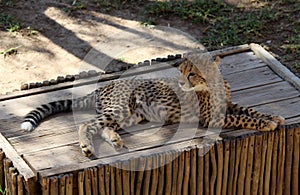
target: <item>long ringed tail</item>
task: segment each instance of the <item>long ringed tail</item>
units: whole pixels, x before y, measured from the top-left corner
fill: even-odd
[[[21,129],[25,130],[26,131],[31,131],[35,129],[43,119],[55,114],[65,112],[70,112],[73,110],[86,110],[91,109],[95,107],[96,95],[95,96],[97,90],[92,93],[86,96],[81,97],[76,99],[71,100],[73,99],[60,100],[41,105],[28,113],[21,124]]]

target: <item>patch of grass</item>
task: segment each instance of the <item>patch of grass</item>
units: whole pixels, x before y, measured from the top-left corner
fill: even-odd
[[[2,189],[2,186],[0,186],[0,194],[5,195],[6,193],[6,189]]]
[[[282,47],[284,48],[287,53],[295,53],[300,51],[300,34],[298,33],[296,34],[295,32],[295,35],[291,36]]]
[[[181,1],[162,1],[156,2],[147,6],[146,9],[145,13],[148,14],[152,14],[158,16],[164,16],[171,15],[169,14],[175,15],[187,20],[191,20],[195,22],[209,23],[213,22],[220,13],[225,12],[231,12],[232,8],[226,4],[219,0],[213,0],[207,1],[203,0],[199,0],[191,1],[183,0]]]
[[[220,0],[209,0],[211,1],[197,0],[192,1],[184,0],[179,1],[166,1],[151,3],[146,9],[146,14],[151,15],[167,17],[169,15],[176,15],[183,19],[202,24],[206,27],[204,33],[204,38],[200,41],[206,46],[212,48],[217,48],[225,46],[243,44],[251,42],[257,42],[258,38],[264,37],[261,32],[266,29],[266,23],[276,21],[280,16],[280,12],[273,8],[277,6],[269,6],[261,7],[258,9],[252,8],[251,10],[241,7],[241,8],[229,6]]]
[[[16,55],[18,52],[18,48],[22,47],[20,46],[16,46],[18,47],[12,47],[3,51],[0,52],[0,54],[3,54],[4,55],[4,59],[7,55]]]
[[[20,22],[17,21],[13,16],[6,14],[0,13],[0,29],[3,29],[9,32],[15,32],[19,30],[20,30],[21,27]]]
[[[14,2],[11,0],[0,0],[0,5],[9,6],[14,6]]]
[[[215,24],[211,24],[208,28],[207,33],[206,31],[207,36],[202,40],[205,46],[211,47],[215,46],[216,47],[221,47],[227,45],[234,45],[243,44],[251,42],[256,42],[256,38],[262,36],[260,33],[263,28],[264,28],[264,24],[259,14],[246,13],[242,15],[238,15],[230,17],[222,17],[218,18]]]
[[[83,2],[77,1],[73,1],[72,7],[73,5],[75,10],[80,10],[87,9],[87,4]]]

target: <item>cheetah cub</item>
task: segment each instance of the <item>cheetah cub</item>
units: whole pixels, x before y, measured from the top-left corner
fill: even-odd
[[[271,131],[276,129],[278,125],[284,124],[284,118],[280,116],[274,116],[267,114],[263,114],[250,108],[243,107],[230,101],[230,84],[222,78],[218,71],[218,66],[220,62],[219,56],[214,62],[209,56],[202,54],[200,60],[194,60],[187,57],[182,59],[177,65],[181,74],[180,78],[141,79],[123,80],[114,81],[104,86],[100,87],[86,96],[75,99],[68,99],[51,102],[40,106],[28,113],[25,117],[21,125],[21,129],[29,132],[36,128],[42,120],[51,115],[62,112],[70,112],[73,110],[82,110],[95,109],[97,114],[94,120],[83,124],[79,128],[79,138],[80,146],[84,155],[90,157],[94,155],[93,136],[99,135],[117,149],[123,148],[124,144],[118,132],[118,130],[135,125],[143,121],[159,122],[165,124],[184,123],[198,123],[204,127],[229,128],[243,128],[264,131]],[[217,76],[220,78],[216,84],[210,84],[208,80],[216,80]],[[216,110],[224,114],[216,115]],[[216,90],[216,87],[221,87]]]

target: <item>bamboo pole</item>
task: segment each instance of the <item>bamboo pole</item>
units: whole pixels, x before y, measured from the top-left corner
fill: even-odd
[[[66,180],[66,176],[64,175],[60,175],[59,178],[59,194],[61,195],[65,195],[65,194],[66,188],[65,190],[66,186],[66,182],[65,184]]]
[[[216,145],[217,149],[217,171],[218,169],[217,176],[216,191],[216,195],[221,195],[222,186],[223,172],[223,165],[224,161],[223,154],[223,143],[219,143]]]
[[[130,194],[134,195],[135,193],[135,187],[136,183],[135,180],[138,170],[137,163],[137,159],[131,159],[130,166],[131,166],[130,179]]]
[[[286,134],[287,138],[286,147],[286,156],[285,167],[284,174],[285,172],[284,179],[284,194],[286,195],[290,195],[291,189],[291,179],[292,171],[293,153],[293,138],[294,134],[293,130],[287,130]]]
[[[228,188],[227,193],[229,194],[233,194],[233,186],[234,172],[234,168],[236,160],[235,161],[236,157],[236,140],[230,140],[230,149],[229,166],[228,183]]]
[[[9,174],[9,169],[12,165],[12,161],[6,158],[4,160],[4,167],[5,179],[6,177],[5,181],[5,185],[6,191],[7,194],[11,194],[12,192],[12,184]]]
[[[88,168],[84,170],[84,187],[85,191],[84,189],[86,195],[92,195],[91,182],[92,178],[91,180],[91,170]]]
[[[152,169],[151,171],[152,165],[152,160],[151,156],[150,156],[146,158],[146,166],[144,174],[143,187],[143,194],[147,194],[148,195],[150,191],[151,173]]]
[[[232,188],[232,194],[235,195],[237,192],[237,182],[238,176],[240,173],[239,169],[241,157],[242,144],[242,140],[240,139],[239,138],[236,142],[236,148],[235,163],[234,172]]]
[[[99,190],[100,195],[104,195],[106,194],[105,190],[106,188],[105,184],[106,186],[105,181],[105,167],[106,166],[102,165],[97,169],[99,169],[98,173],[99,183],[98,188],[99,186],[98,192]]]
[[[11,167],[10,170],[11,170],[10,174],[12,182],[12,193],[13,195],[17,194],[18,191],[17,178],[18,173],[16,173],[16,169]]]
[[[278,162],[278,170],[277,185],[277,189],[276,194],[283,194],[284,177],[284,173],[285,155],[285,147],[286,143],[285,139],[286,139],[285,133],[285,129],[281,129],[279,132],[279,148],[278,155],[279,153]]]
[[[18,193],[16,194],[21,195],[25,194],[24,190],[24,186],[23,181],[24,179],[22,175],[18,175],[17,177],[18,187]]]
[[[197,170],[197,149],[193,148],[195,149],[191,149],[191,165],[190,182],[190,192],[188,192],[192,195],[196,195],[197,191],[197,174],[196,176]]]
[[[116,195],[121,195],[123,194],[122,185],[122,162],[118,162],[116,165],[116,180],[115,178],[116,182]]]
[[[262,137],[262,146],[261,150],[262,150],[261,154],[261,158],[260,173],[259,183],[258,190],[258,194],[262,195],[263,193],[264,185],[268,185],[265,183],[264,184],[265,168],[266,164],[269,164],[267,163],[266,162],[266,157],[268,142],[268,134],[264,133]]]
[[[211,173],[210,186],[209,184],[210,190],[210,194],[213,195],[215,194],[215,190],[214,192],[215,187],[215,183],[217,176],[217,165],[216,160],[215,147],[213,147],[215,146],[211,147],[210,151],[211,167]]]
[[[171,160],[172,156],[171,156],[170,152],[168,152],[164,155],[166,155],[166,162],[167,164],[165,166],[165,190],[164,194],[167,195],[171,195],[172,179],[172,164]]]
[[[92,194],[99,194],[98,179],[98,171],[97,167],[94,167],[90,169],[91,176],[92,182]]]
[[[264,195],[269,195],[270,189],[270,184],[271,178],[270,180],[271,173],[272,155],[273,147],[274,137],[274,133],[272,132],[273,133],[269,133],[267,137],[268,137],[267,144],[266,162],[265,170],[264,185]]]
[[[227,186],[228,176],[229,164],[230,148],[230,142],[228,141],[225,142],[224,157],[224,167],[223,171],[224,169],[223,177],[222,190],[222,194],[227,194]]]
[[[184,172],[183,189],[183,193],[184,195],[188,195],[189,193],[189,185],[190,173],[190,169],[191,153],[189,149],[188,151],[184,151],[185,155],[185,167]]]
[[[5,180],[4,167],[4,163],[5,155],[1,148],[0,149],[0,185],[4,190],[5,188]]]
[[[208,151],[204,156],[204,194],[206,195],[210,193],[209,184],[210,168],[210,163],[209,158],[210,160],[209,153],[209,147],[211,146],[205,146],[204,151]]]
[[[50,178],[50,195],[57,195],[59,193],[58,182],[58,177],[56,176],[54,176]]]
[[[279,143],[278,145],[279,136],[279,132],[274,132],[274,141],[273,148],[272,159],[271,176],[271,195],[275,195],[276,193],[277,185],[276,180],[278,172],[277,173],[278,155],[278,149]]]
[[[68,174],[66,178],[66,195],[73,195],[73,174]]]
[[[172,185],[171,190],[172,188],[171,194],[176,194],[177,192],[178,175],[178,165],[179,167],[178,163],[179,157],[174,154],[174,158],[172,162],[172,171],[173,169],[172,178]]]
[[[116,185],[116,167],[112,165],[109,165],[110,175],[110,177],[108,178],[110,181],[110,195],[115,195],[116,193],[116,189],[117,191],[116,187],[117,183]]]
[[[43,178],[42,183],[42,194],[45,195],[49,195],[50,193],[50,178],[46,177],[48,178]]]
[[[158,178],[158,174],[159,166],[158,168],[159,163],[159,159],[158,155],[153,155],[152,158],[152,169],[151,182],[150,195],[156,195],[157,193],[158,181],[159,183]]]
[[[140,195],[142,190],[143,179],[144,173],[146,162],[145,158],[141,157],[143,158],[139,158],[138,167],[139,165],[139,171],[137,175],[136,186],[136,193],[134,194],[139,195]]]
[[[122,164],[122,179],[123,193],[126,195],[126,194],[130,194],[130,170],[129,172],[130,168],[130,161],[124,161],[120,164]]]
[[[257,194],[258,192],[259,177],[261,165],[261,157],[262,139],[262,135],[257,135],[259,136],[255,136],[254,154],[254,159],[253,170],[252,175],[253,173],[251,188],[252,194]]]
[[[198,157],[197,168],[197,195],[202,195],[203,193],[204,185],[203,187],[204,180],[203,182],[204,178],[204,158],[202,154],[201,155],[201,150],[203,149],[198,148],[197,151],[198,155],[197,159]]]
[[[184,156],[185,156],[184,152],[180,152],[178,157],[176,161],[175,161],[177,164],[178,169],[177,174],[176,192],[176,194],[181,194],[182,192],[182,185],[183,181],[184,169],[185,164],[184,161],[185,161]]]
[[[104,172],[105,176],[104,175],[105,183],[105,190],[106,194],[111,194],[110,191],[110,184],[111,180],[110,167],[109,165],[105,165],[104,168],[105,174]]]
[[[294,137],[293,142],[294,146],[293,155],[293,166],[292,171],[293,169],[292,176],[292,194],[299,194],[299,177],[300,173],[299,171],[299,167],[300,151],[299,153],[300,147],[300,126],[296,127],[295,126],[294,133]]]
[[[159,172],[158,183],[157,194],[159,195],[163,195],[164,193],[164,185],[165,169],[165,155],[159,154]]]
[[[245,195],[250,195],[251,189],[251,183],[253,163],[254,144],[255,142],[255,136],[250,136],[248,152],[247,157],[247,165],[246,169],[245,184]]]
[[[237,190],[237,194],[244,194],[245,177],[246,173],[247,161],[247,155],[248,151],[249,137],[248,137],[242,140],[241,158],[240,161],[239,175],[238,176]]]
[[[85,194],[84,191],[84,175],[85,177],[84,171],[80,171],[79,173],[78,171],[78,194],[80,195],[84,195]]]

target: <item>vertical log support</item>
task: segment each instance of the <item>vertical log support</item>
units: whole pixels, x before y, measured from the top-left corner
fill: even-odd
[[[291,125],[285,127],[278,131],[264,133],[254,136],[249,136],[244,138],[227,140],[219,142],[212,146],[201,146],[188,148],[182,151],[176,151],[153,155],[108,165],[100,165],[97,167],[88,168],[71,173],[64,174],[44,178],[40,178],[40,194],[64,194],[68,195],[75,194],[125,194],[200,194],[287,194],[299,194],[299,173],[300,125]],[[13,163],[10,159],[6,158],[4,153],[0,148],[0,186],[3,191],[5,188],[7,194],[15,194],[22,195],[31,193],[29,184],[13,165]],[[36,186],[32,180],[32,186]]]

